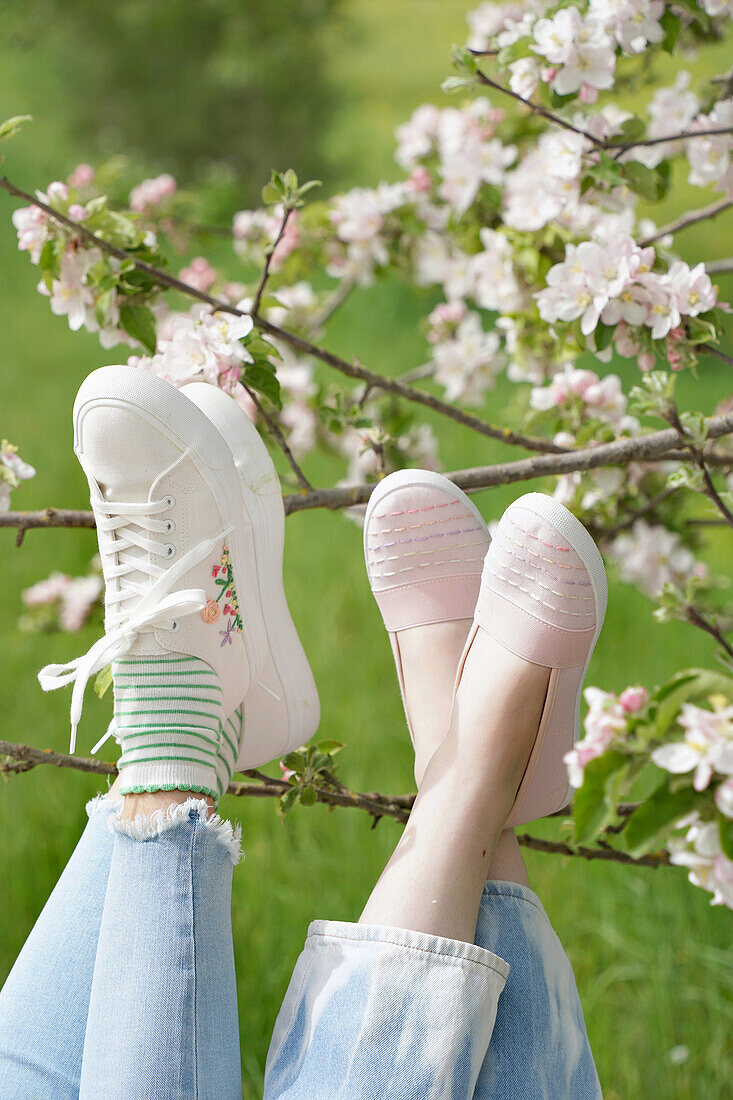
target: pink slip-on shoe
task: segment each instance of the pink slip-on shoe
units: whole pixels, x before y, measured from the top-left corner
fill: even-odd
[[[566,805],[572,793],[563,756],[573,745],[579,726],[580,698],[586,671],[604,620],[607,600],[607,584],[601,555],[588,532],[573,514],[551,497],[532,492],[516,500],[502,515],[485,559],[473,625],[459,666],[458,685],[468,653],[479,629],[484,630],[508,650],[530,662],[551,669],[547,694],[536,740],[505,827],[516,826],[550,814]]]
[[[483,563],[490,540],[481,515],[465,494],[444,476],[425,470],[402,470],[389,475],[376,486],[368,503],[364,525],[364,550],[368,578],[389,635],[410,733],[414,740],[406,704],[398,632],[409,628],[448,621],[473,618]]]

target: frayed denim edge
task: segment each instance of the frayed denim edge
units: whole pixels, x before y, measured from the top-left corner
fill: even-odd
[[[121,807],[109,816],[108,825],[109,831],[121,833],[136,841],[149,841],[183,824],[193,816],[203,827],[212,832],[217,842],[224,847],[234,866],[245,858],[241,845],[241,825],[234,827],[230,821],[224,820],[216,813],[210,814],[210,808],[206,801],[198,798],[190,798],[182,803],[173,803],[150,814],[142,814],[129,821],[121,821]]]
[[[86,803],[86,812],[89,819],[99,812],[108,812],[121,809],[122,801],[119,796],[112,797],[110,791],[99,793]]]

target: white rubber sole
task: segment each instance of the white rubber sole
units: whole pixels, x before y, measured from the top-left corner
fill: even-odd
[[[418,469],[405,469],[391,473],[376,485],[368,501],[364,518],[363,539],[365,562],[368,562],[367,547],[367,538],[369,522],[374,510],[383,503],[391,493],[416,486],[427,486],[453,495],[466,506],[489,536],[486,521],[467,495],[449,479],[436,472]]]
[[[284,513],[280,483],[266,446],[246,414],[231,397],[207,383],[192,383],[182,388],[182,394],[206,416],[226,443],[238,471],[241,505],[247,514],[253,536],[256,582],[251,586],[258,596],[264,628],[265,659],[262,663],[264,677],[262,682],[254,679],[244,705],[244,729],[237,766],[241,769],[260,766],[307,742],[317,730],[320,719],[320,703],[311,668],[289,611],[283,584]],[[272,729],[272,707],[279,708],[281,729]]]
[[[234,525],[234,537],[228,540],[235,577],[246,577],[256,575],[256,553],[252,531],[245,512],[232,455],[224,439],[206,416],[184,395],[172,385],[141,369],[125,366],[110,366],[97,369],[86,378],[78,391],[74,406],[74,447],[82,467],[86,470],[81,440],[84,416],[97,406],[129,408],[139,417],[145,420],[183,452],[187,452],[200,475],[211,489],[224,526]],[[249,663],[250,681],[255,681],[261,670],[261,655],[266,652],[267,634],[259,602],[243,587],[239,600],[242,607],[242,632]],[[234,703],[233,710],[241,703],[241,699]]]
[[[607,606],[608,587],[605,569],[601,555],[594,541],[582,523],[564,506],[547,495],[535,492],[524,495],[513,502],[512,506],[520,506],[540,516],[553,526],[570,545],[581,559],[590,579],[596,614],[596,626],[592,645],[589,650],[574,703],[574,728],[572,740],[568,746],[568,752],[572,747],[580,730],[580,710],[583,687],[588,667],[604,622]],[[563,806],[572,795],[573,788],[568,784]]]

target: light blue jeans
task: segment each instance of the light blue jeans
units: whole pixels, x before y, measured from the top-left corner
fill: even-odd
[[[0,992],[0,1097],[7,1100],[239,1100],[242,1096],[236,990],[230,915],[232,868],[237,859],[238,839],[227,823],[207,818],[201,802],[191,799],[174,817],[144,832],[123,825],[108,798],[90,802],[88,826]],[[482,898],[475,945],[398,929],[319,921],[311,926],[276,1024],[267,1064],[264,1100],[598,1100],[601,1094],[570,965],[534,892],[513,883],[490,882]]]

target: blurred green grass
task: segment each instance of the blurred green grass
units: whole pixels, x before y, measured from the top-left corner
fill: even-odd
[[[703,1100],[733,1096],[731,913],[708,906],[708,895],[687,885],[683,871],[631,869],[528,853],[529,874],[573,963],[606,1100]],[[271,1027],[309,921],[317,917],[355,920],[400,831],[387,820],[372,832],[369,819],[353,811],[297,810],[281,824],[270,804],[226,797],[221,812],[242,822],[247,860],[235,873],[233,907],[246,1097],[258,1097]],[[389,648],[362,571],[360,530],[338,514],[308,513],[293,516],[287,524],[286,581],[290,602],[322,694],[323,720],[319,736],[343,740],[342,779],[355,789],[412,790],[411,759]],[[438,83],[448,71],[447,48],[464,37],[464,4],[449,0],[349,0],[347,22],[332,27],[333,74],[345,92],[323,144],[343,162],[343,187],[392,175],[392,127],[426,98],[442,104]],[[35,293],[35,270],[17,253],[6,201],[0,219],[0,326],[4,335],[0,364],[0,428],[38,468],[38,476],[14,495],[16,507],[86,506],[85,484],[72,452],[70,416],[75,389],[91,368],[116,359],[87,334],[72,334]],[[4,738],[64,750],[68,741],[68,694],[42,695],[34,675],[45,662],[66,660],[84,651],[96,637],[92,627],[76,635],[21,635],[15,628],[20,590],[54,569],[83,574],[96,548],[93,532],[30,532],[19,551],[9,531],[1,532],[0,633],[2,640],[0,691]],[[5,783],[0,794],[0,880],[5,884],[5,903],[0,909],[0,981],[4,978],[84,826],[83,802],[100,788],[93,776],[40,769]],[[589,681],[614,691],[639,680],[651,686],[681,666],[714,661],[709,639],[679,624],[653,625],[648,601],[627,586],[612,584],[607,624],[590,668]],[[435,298],[386,279],[351,299],[329,327],[328,345],[389,374],[423,361],[425,345],[416,325]],[[38,122],[6,149],[9,177],[32,189],[66,173],[78,158],[55,123],[52,104],[37,110]],[[507,450],[441,425],[442,455],[447,468],[490,462]],[[2,117],[25,109],[33,95],[32,56],[0,66]],[[691,230],[680,241],[688,258],[727,256],[733,243],[731,218]],[[709,361],[697,382],[683,378],[683,395],[708,412],[731,388],[726,369]],[[89,693],[80,734],[80,752],[85,754],[107,722],[109,705]],[[524,485],[480,493],[475,499],[488,520],[495,518]],[[305,465],[316,483],[329,484],[343,472],[332,460],[316,455]],[[669,201],[665,217],[707,200],[680,181]],[[504,383],[490,397],[486,414],[498,419],[513,390]],[[539,836],[560,836],[559,824],[543,822],[532,829]],[[690,1052],[683,1064],[673,1064],[668,1052],[682,1043]],[[714,553],[722,567],[728,555],[723,535]]]

